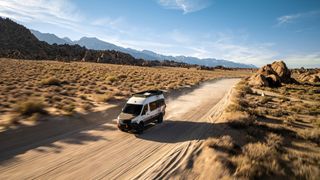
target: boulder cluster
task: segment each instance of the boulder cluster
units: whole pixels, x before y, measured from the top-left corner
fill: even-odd
[[[301,82],[314,83],[319,83],[320,81],[320,69],[311,69],[307,70],[302,68],[301,69],[297,71],[297,75],[298,74],[296,79]]]
[[[271,64],[268,64],[260,68],[255,74],[251,76],[249,80],[249,84],[253,86],[268,87],[277,87],[281,86],[282,83],[291,83],[295,80],[291,78],[291,72],[283,61],[276,61]]]

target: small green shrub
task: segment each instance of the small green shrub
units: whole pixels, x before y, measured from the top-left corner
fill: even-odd
[[[114,82],[118,80],[119,79],[115,76],[109,76],[105,79],[110,82]]]
[[[243,129],[247,128],[253,124],[255,120],[255,118],[251,116],[246,116],[248,117],[243,116],[245,117],[240,117],[232,119],[230,119],[228,124],[231,128],[238,129]]]
[[[55,101],[61,101],[63,99],[59,96],[54,96],[51,98]]]
[[[290,99],[283,96],[278,98],[280,99],[280,102],[285,102],[290,101]]]
[[[307,114],[312,116],[319,115],[320,113],[320,107],[315,105],[311,107],[307,110]]]
[[[45,106],[42,100],[35,99],[31,99],[26,101],[18,103],[16,107],[16,111],[20,113],[22,115],[31,115],[35,113],[41,113],[43,114],[47,112],[44,109]]]
[[[260,117],[265,117],[268,113],[267,109],[265,108],[258,107],[258,108],[253,109],[249,111],[251,115],[254,115]]]
[[[272,98],[267,96],[263,96],[261,100],[259,101],[263,104],[265,104],[273,100],[272,99]]]
[[[285,173],[281,166],[280,161],[276,153],[277,153],[276,148],[270,146],[265,143],[258,142],[256,143],[250,143],[242,147],[243,154],[237,157],[235,160],[237,167],[235,172],[235,176],[241,179],[259,179],[276,176],[277,177],[282,177]]]
[[[300,133],[298,134],[306,140],[308,140],[318,144],[319,146],[320,144],[320,129],[318,128],[314,128],[316,129],[309,130],[309,129],[298,132]]]
[[[92,109],[93,105],[90,103],[86,103],[81,107],[85,110],[88,111]]]
[[[127,75],[122,74],[118,76],[118,78],[123,79],[127,78]]]
[[[226,112],[232,112],[241,111],[245,111],[245,110],[241,105],[237,104],[233,104],[229,105],[226,109]]]
[[[113,99],[114,97],[114,93],[108,92],[110,93],[100,94],[96,94],[95,96],[97,101],[100,102],[107,102]]]
[[[247,85],[244,85],[240,87],[240,91],[244,92],[246,94],[253,94],[253,92],[251,88]]]
[[[87,98],[87,96],[83,95],[78,96],[83,100],[86,100]]]
[[[31,115],[28,119],[29,121],[36,122],[40,120],[40,114],[39,113],[35,113]]]
[[[288,114],[285,110],[275,109],[277,110],[272,110],[268,111],[268,114],[273,116],[276,117],[281,117]]]
[[[53,85],[60,86],[61,84],[60,80],[54,77],[50,77],[50,78],[45,79],[41,81],[41,84],[44,85]]]
[[[248,107],[249,105],[249,104],[246,100],[242,99],[239,99],[239,102],[238,102],[240,106],[244,109]]]
[[[278,150],[280,150],[282,145],[283,145],[284,138],[281,136],[277,134],[273,133],[269,133],[266,138],[266,142],[268,146],[274,148]]]
[[[69,113],[70,113],[74,112],[75,108],[75,105],[73,104],[68,104],[64,106],[63,105],[63,110]]]
[[[235,144],[231,136],[227,135],[226,135],[219,138],[209,138],[209,139],[205,141],[205,145],[211,148],[213,148],[218,151],[225,152],[229,154],[236,154],[241,150],[238,145]]]

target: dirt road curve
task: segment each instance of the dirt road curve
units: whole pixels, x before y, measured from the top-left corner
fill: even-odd
[[[62,136],[59,140],[41,145],[5,160],[1,160],[0,165],[0,179],[138,179],[167,178],[182,164],[188,154],[197,149],[201,141],[207,138],[213,122],[217,120],[228,99],[228,93],[239,79],[224,79],[204,85],[187,94],[175,98],[169,99],[166,116],[163,124],[150,127],[141,135],[137,135],[121,132],[116,129],[115,120],[111,120],[105,124],[99,125],[89,130],[69,134]]]

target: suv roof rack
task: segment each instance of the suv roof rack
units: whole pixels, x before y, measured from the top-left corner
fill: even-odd
[[[152,96],[159,95],[163,94],[163,91],[159,90],[146,90],[148,91],[144,91],[133,94],[134,97],[148,97]]]

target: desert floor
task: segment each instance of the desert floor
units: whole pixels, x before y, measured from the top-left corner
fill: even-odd
[[[44,138],[33,143],[18,147],[8,149],[1,153],[0,162],[1,160],[0,173],[1,179],[33,179],[62,178],[67,179],[82,178],[86,179],[135,178],[147,179],[154,178],[166,178],[174,176],[176,170],[188,160],[189,155],[197,151],[200,147],[201,142],[215,134],[212,132],[223,131],[224,124],[217,122],[223,111],[228,104],[231,90],[240,79],[225,79],[203,84],[200,87],[179,96],[172,96],[168,99],[166,116],[163,123],[149,126],[142,136],[118,131],[114,119],[121,108],[116,108],[111,112],[106,112],[89,116],[84,119],[79,119],[79,121],[85,121],[89,119],[104,118],[104,123],[86,128],[68,132],[52,138]],[[44,127],[36,132],[38,138],[47,133]],[[31,136],[18,137],[21,140],[30,141]],[[5,145],[9,147],[10,141]]]

